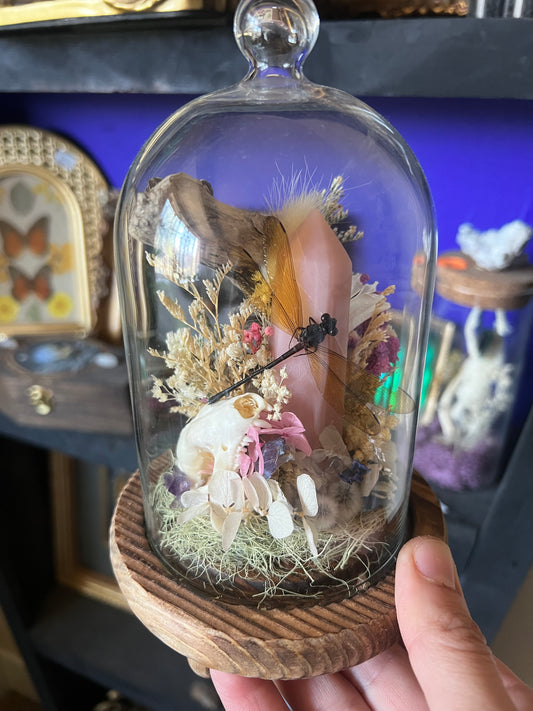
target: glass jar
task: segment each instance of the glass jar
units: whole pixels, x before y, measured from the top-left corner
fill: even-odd
[[[429,481],[448,490],[472,490],[491,487],[505,470],[509,429],[518,387],[524,366],[533,313],[533,268],[525,252],[533,229],[517,219],[499,229],[480,231],[468,224],[461,225],[457,237],[461,250],[443,253],[437,260],[436,295],[434,304],[415,453],[415,468]]]
[[[367,105],[340,91],[310,83],[300,67],[318,35],[318,13],[310,0],[243,0],[236,11],[234,25],[237,44],[251,64],[247,75],[239,84],[192,101],[168,119],[146,143],[130,169],[121,194],[116,223],[116,256],[148,539],[168,568],[200,591],[233,602],[280,606],[338,600],[365,588],[387,571],[406,535],[408,502],[417,410],[434,274],[436,242],[432,201],[421,167],[400,135]],[[414,254],[423,260],[421,293],[410,284]]]

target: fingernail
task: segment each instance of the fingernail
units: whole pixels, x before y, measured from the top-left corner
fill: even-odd
[[[416,544],[413,554],[413,559],[416,567],[423,577],[431,581],[455,590],[455,583],[456,579],[455,566],[450,550],[444,542],[437,539],[427,538],[422,538]]]

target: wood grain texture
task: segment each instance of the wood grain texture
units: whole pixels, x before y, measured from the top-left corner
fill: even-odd
[[[186,656],[195,672],[201,673],[213,668],[245,676],[269,679],[296,679],[334,672],[365,661],[395,643],[399,638],[394,602],[394,571],[367,590],[341,602],[304,608],[261,610],[242,605],[230,605],[202,596],[171,576],[150,547],[145,534],[140,480],[138,473],[131,477],[118,501],[111,528],[111,559],[118,582],[132,610],[145,626],[171,648]],[[413,536],[431,534],[445,539],[444,519],[437,500],[426,483],[415,473],[411,493],[410,504]]]
[[[478,307],[485,310],[503,309],[508,310],[522,308],[529,302],[533,289],[533,266],[529,264],[522,264],[498,271],[491,271],[478,267],[470,257],[461,251],[449,251],[441,254],[437,263],[436,292],[449,301],[469,308]],[[423,293],[425,269],[424,263],[415,261],[412,272],[412,285],[418,293]],[[453,259],[457,259],[464,263],[465,269],[457,269],[450,265]]]
[[[7,350],[0,351],[0,410],[13,421],[26,427],[73,430],[77,432],[96,432],[119,435],[130,435],[133,430],[126,365],[123,360],[122,350],[93,341],[101,350],[116,354],[120,361],[116,367],[104,368],[91,363],[78,370],[53,373],[33,373],[21,367],[15,360],[15,351]],[[38,413],[31,401],[28,392],[33,385],[43,388],[50,394],[52,404],[50,412],[44,415]]]

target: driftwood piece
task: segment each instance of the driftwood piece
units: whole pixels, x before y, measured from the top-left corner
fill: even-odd
[[[286,234],[279,220],[273,216],[232,206],[215,199],[210,185],[205,181],[197,180],[184,173],[177,173],[151,183],[143,194],[138,195],[130,226],[131,236],[164,254],[166,246],[172,259],[177,259],[184,264],[190,259],[216,270],[229,261],[233,265],[232,276],[246,296],[250,296],[256,286],[251,278],[257,271],[266,269],[266,257],[286,242]],[[190,252],[186,254],[181,251],[179,240],[183,239],[184,248]],[[194,241],[194,250],[191,246],[190,235]]]
[[[142,496],[138,472],[130,479],[118,502],[111,528],[111,559],[118,582],[133,612],[155,635],[173,649],[188,657],[194,672],[207,676],[209,668],[214,668],[245,676],[269,679],[294,679],[335,672],[373,657],[399,640],[399,634],[394,603],[394,575],[392,571],[368,590],[342,602],[290,610],[261,610],[241,605],[230,605],[202,596],[171,576],[150,547],[144,531]],[[431,535],[446,538],[444,520],[437,499],[422,478],[415,474],[412,484],[410,502],[411,535]]]

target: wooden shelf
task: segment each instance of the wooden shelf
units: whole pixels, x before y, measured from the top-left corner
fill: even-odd
[[[51,596],[41,617],[31,630],[30,635],[37,652],[42,656],[76,673],[87,677],[107,688],[120,689],[121,693],[155,711],[199,711],[202,707],[190,697],[190,687],[198,679],[185,660],[151,634],[133,615],[58,587]]]
[[[235,45],[229,20],[175,15],[166,17],[105,18],[105,21],[48,23],[40,26],[0,28],[0,92],[69,92],[100,93],[129,92],[153,94],[199,94],[223,87],[240,80],[246,72],[246,64]],[[429,18],[377,19],[323,22],[317,44],[306,64],[306,75],[315,82],[331,85],[360,96],[464,97],[533,99],[533,19],[435,17]]]
[[[25,427],[16,423],[0,413],[0,436],[24,442],[43,449],[60,451],[70,456],[116,468],[122,468],[133,471],[137,468],[137,459],[134,436],[117,436],[112,434],[90,433],[84,433],[71,430],[64,430],[34,427]]]

